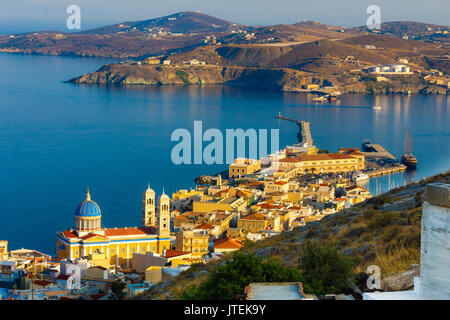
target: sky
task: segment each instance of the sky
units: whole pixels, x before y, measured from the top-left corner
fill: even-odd
[[[81,8],[81,29],[86,30],[95,27],[127,21],[144,20],[172,14],[181,11],[199,11],[225,20],[248,25],[267,25],[284,23],[288,24],[306,20],[313,20],[328,24],[349,27],[365,25],[368,17],[366,10],[369,5],[378,5],[381,10],[381,21],[414,21],[438,24],[449,25],[450,0],[377,0],[308,0],[225,0],[114,0],[0,0],[0,33],[13,33],[46,30],[70,31],[66,29],[66,21],[69,15],[65,12],[69,5],[75,4]]]

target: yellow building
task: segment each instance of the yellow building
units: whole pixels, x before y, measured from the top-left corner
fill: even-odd
[[[209,248],[208,250],[209,242],[209,233],[202,231],[179,231],[176,236],[176,250],[186,252],[192,253],[192,259],[197,261],[201,259],[202,256],[209,253]]]
[[[86,198],[77,208],[75,212],[75,229],[66,230],[56,234],[57,258],[61,259],[66,258],[73,259],[81,257],[85,257],[99,252],[104,254],[110,265],[130,269],[132,256],[134,252],[144,253],[149,252],[161,253],[165,250],[170,248],[170,198],[164,193],[160,196],[156,225],[152,226],[135,227],[127,228],[103,228],[101,222],[101,210],[97,203],[92,200],[88,189]],[[154,193],[148,191],[148,195],[154,197]]]
[[[364,155],[356,152],[353,154],[335,153],[327,154],[305,155],[300,155],[296,157],[289,157],[279,160],[277,164],[281,170],[289,170],[296,169],[297,174],[308,172],[322,173],[331,172],[344,172],[355,171],[364,169]]]
[[[261,164],[260,160],[241,158],[237,158],[239,159],[235,159],[234,163],[229,165],[229,178],[238,178],[255,173],[261,169]]]
[[[175,193],[172,194],[172,200],[174,201],[186,199],[197,198],[201,197],[204,193],[204,190],[200,189],[196,188],[198,189],[192,189],[188,191],[189,190],[184,189],[180,190]]]
[[[207,213],[215,211],[227,211],[231,212],[236,211],[242,211],[246,209],[247,203],[243,197],[234,196],[223,198],[220,196],[207,196],[209,197],[204,197],[199,201],[193,201],[193,212],[202,212]]]
[[[105,253],[98,252],[94,252],[88,255],[88,262],[89,262],[91,266],[97,266],[102,267],[108,269],[110,266],[109,259],[106,257]]]
[[[0,241],[0,260],[9,258],[8,257],[8,241],[4,240]]]
[[[264,191],[268,194],[276,192],[287,193],[289,190],[289,186],[288,182],[284,181],[273,181],[269,180],[265,182]]]
[[[254,213],[238,219],[238,222],[237,227],[245,232],[257,232],[268,229],[268,222],[263,215],[258,213]]]

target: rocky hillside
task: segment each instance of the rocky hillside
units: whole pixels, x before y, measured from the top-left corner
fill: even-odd
[[[420,262],[420,242],[422,205],[423,201],[422,196],[426,184],[435,182],[450,183],[450,170],[446,173],[431,177],[414,184],[392,190],[388,192],[333,215],[325,217],[321,220],[268,239],[246,245],[240,251],[254,254],[265,259],[276,259],[288,266],[294,267],[298,265],[299,250],[305,240],[317,240],[324,243],[332,243],[345,255],[351,258],[355,265],[355,273],[364,272],[369,265],[376,264],[381,268],[382,278],[388,278],[392,275],[409,270],[417,270],[417,266]],[[179,299],[185,288],[189,285],[202,283],[207,277],[209,272],[223,262],[216,261],[206,264],[198,264],[171,280],[159,284],[146,293],[138,297],[138,299]]]
[[[146,65],[111,64],[104,66],[97,71],[69,80],[69,82],[81,84],[122,85],[168,85],[215,84],[226,84],[240,86],[251,86],[259,88],[287,91],[295,91],[300,89],[302,85],[313,81],[320,82],[324,80],[320,77],[307,74],[301,71],[289,69],[281,69],[248,68],[233,66],[194,66],[178,67]]]
[[[173,54],[163,58],[171,61],[171,65],[149,65],[143,60],[139,62],[125,62],[118,64],[105,65],[97,71],[70,80],[70,82],[81,84],[124,85],[162,85],[221,84],[245,86],[292,92],[303,92],[305,84],[334,85],[343,93],[416,93],[447,94],[450,90],[424,82],[420,74],[409,76],[390,76],[388,81],[378,82],[376,78],[359,71],[355,73],[356,65],[344,59],[351,55],[362,63],[368,65],[378,63],[395,63],[398,54],[390,50],[375,51],[337,41],[321,40],[298,45],[278,46],[242,45],[204,46],[198,47],[188,52]],[[429,59],[417,56],[416,60],[410,58],[414,65],[422,70],[430,66]],[[184,63],[194,58],[207,64],[202,66],[189,66]]]

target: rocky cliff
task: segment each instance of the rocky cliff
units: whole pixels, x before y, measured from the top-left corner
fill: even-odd
[[[170,85],[213,84],[224,84],[255,87],[269,89],[288,91],[301,91],[302,85],[313,82],[322,83],[324,79],[319,76],[315,76],[298,70],[278,68],[280,69],[249,68],[234,66],[190,66],[176,67],[157,65],[141,65],[136,64],[115,64],[105,65],[95,72],[89,73],[68,81],[72,83],[83,84],[118,85]]]

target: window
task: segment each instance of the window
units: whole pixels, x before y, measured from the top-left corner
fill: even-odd
[[[111,249],[111,254],[114,254],[114,249]]]

